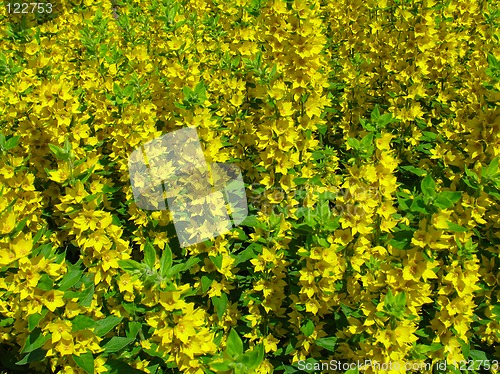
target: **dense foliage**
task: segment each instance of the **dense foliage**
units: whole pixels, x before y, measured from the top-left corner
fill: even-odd
[[[379,1],[251,0],[75,1],[54,4],[53,12],[42,16],[11,14],[5,3],[0,12],[0,338],[1,365],[5,371],[80,373],[255,372],[299,372],[301,364],[333,360],[354,361],[450,363],[443,372],[461,372],[450,364],[473,359],[477,370],[497,371],[500,354],[500,219],[499,16],[498,2],[482,0],[383,0]],[[249,217],[230,233],[188,248],[180,248],[169,211],[143,211],[134,202],[128,171],[128,157],[137,147],[163,134],[188,126],[196,126],[208,162],[231,162],[241,167],[248,192]]]

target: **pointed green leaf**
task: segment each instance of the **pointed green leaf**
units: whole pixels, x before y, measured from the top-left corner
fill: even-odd
[[[43,335],[41,330],[40,328],[36,328],[28,335],[21,353],[28,353],[42,347],[45,343],[47,341],[51,338],[52,334]]]
[[[72,332],[74,332],[86,329],[92,329],[96,327],[96,321],[89,317],[84,315],[78,315],[71,321],[72,325]]]
[[[452,207],[461,197],[461,193],[457,191],[441,191],[437,196],[433,203],[435,206],[441,209],[447,209]]]
[[[464,232],[468,231],[468,229],[457,224],[449,221],[447,221],[448,228],[453,231],[458,232]]]
[[[436,186],[434,181],[431,175],[429,174],[422,180],[421,185],[421,189],[424,196],[429,197],[434,197],[436,192]]]
[[[5,150],[10,150],[14,148],[18,145],[20,137],[21,136],[15,136],[6,141],[5,146]]]
[[[201,279],[202,293],[205,294],[208,290],[213,282],[213,279],[210,278],[206,276],[202,276]]]
[[[371,113],[370,118],[370,119],[372,123],[377,123],[380,116],[380,113],[378,105],[375,105],[375,106]]]
[[[221,270],[222,266],[222,254],[218,254],[217,256],[211,256],[209,257],[218,269]]]
[[[153,246],[149,240],[148,240],[145,245],[144,250],[144,260],[146,264],[150,269],[154,269],[154,267],[156,259],[156,252]]]
[[[42,361],[45,357],[46,355],[46,351],[45,351],[40,348],[28,353],[23,359],[17,362],[16,361],[16,365],[25,365],[32,362],[38,362]]]
[[[126,332],[127,338],[131,338],[135,339],[137,336],[142,327],[142,323],[140,322],[133,321],[128,323],[128,331]]]
[[[172,266],[172,252],[168,244],[166,244],[164,249],[162,255],[160,263],[160,273],[161,277],[165,277]]]
[[[314,324],[311,320],[308,320],[306,324],[305,325],[301,327],[301,330],[306,337],[308,337],[312,335],[315,329]]]
[[[45,317],[47,314],[49,309],[43,308],[41,313],[40,313],[29,315],[28,320],[28,329],[30,332],[34,330],[38,325],[41,319]]]
[[[243,354],[243,343],[241,339],[235,329],[231,329],[229,334],[228,337],[226,345],[226,351],[234,360],[238,357]]]
[[[78,269],[71,269],[62,279],[60,282],[59,286],[59,290],[64,291],[65,291],[72,287],[77,283],[78,283],[81,278],[83,274],[83,271]]]
[[[216,310],[219,320],[221,320],[226,310],[228,301],[227,295],[224,293],[222,293],[221,296],[215,296],[211,299]]]
[[[326,338],[321,338],[316,340],[315,343],[317,345],[329,351],[334,352],[337,340],[337,337],[324,337]]]
[[[95,335],[101,337],[105,335],[109,332],[122,321],[123,318],[110,315],[112,316],[108,316],[102,320],[96,321]]]
[[[122,349],[129,344],[135,340],[136,339],[124,337],[119,337],[115,336],[110,339],[102,348],[104,349],[106,353],[113,353],[118,351]]]
[[[74,354],[72,356],[77,365],[81,368],[88,374],[93,374],[94,372],[94,359],[92,354],[89,350],[87,353],[81,354],[79,356]]]

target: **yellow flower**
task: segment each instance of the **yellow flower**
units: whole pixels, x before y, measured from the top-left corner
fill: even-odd
[[[15,213],[11,211],[6,214],[0,221],[0,234],[8,234],[15,228],[16,224],[16,217]]]
[[[183,343],[187,343],[190,339],[191,338],[196,335],[196,331],[193,326],[189,324],[189,320],[181,319],[176,325],[173,329],[173,334],[174,332],[175,337],[182,341]]]
[[[65,305],[65,303],[63,299],[64,292],[56,290],[51,290],[49,291],[44,293],[41,298],[42,303],[52,312],[54,312],[57,308]]]
[[[276,344],[280,342],[278,338],[277,340],[272,334],[268,334],[267,336],[262,338],[262,342],[264,343],[264,348],[266,353],[270,352],[274,352],[278,349]]]
[[[27,257],[31,251],[32,249],[32,237],[30,232],[29,234],[22,235],[24,234],[18,236],[11,242],[10,247],[11,251],[15,254],[15,259],[19,259],[23,257]]]
[[[277,104],[278,109],[281,116],[286,117],[291,116],[295,113],[295,109],[293,109],[293,103],[291,102],[287,102],[279,101]]]
[[[121,274],[118,284],[120,292],[126,292],[133,293],[134,289],[133,285],[134,281],[129,273]]]
[[[120,259],[119,253],[116,251],[112,250],[102,251],[101,257],[102,261],[101,266],[104,271],[106,271],[111,268],[115,269],[119,269],[118,259]]]
[[[445,345],[444,350],[446,359],[449,365],[453,365],[455,362],[459,362],[464,361],[464,357],[462,353],[462,347],[459,341],[455,338],[451,338]]]
[[[52,338],[51,336],[52,343],[56,343],[62,339],[68,341],[72,341],[72,337],[71,333],[72,327],[71,323],[69,321],[65,320],[58,319],[56,322],[52,322],[47,325],[46,329],[52,333]]]
[[[55,347],[56,352],[57,351],[62,355],[71,355],[75,353],[74,344],[72,338],[70,339],[61,339]]]
[[[186,306],[186,302],[180,298],[181,294],[181,292],[175,291],[171,291],[167,292],[161,292],[159,302],[163,307],[165,311],[172,311],[176,309],[182,309]]]

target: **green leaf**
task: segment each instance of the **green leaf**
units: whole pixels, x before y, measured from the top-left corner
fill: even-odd
[[[72,332],[74,332],[86,329],[92,329],[96,327],[96,321],[89,317],[84,315],[78,315],[71,321],[72,325]]]
[[[357,139],[353,138],[349,138],[347,141],[347,144],[351,147],[356,150],[358,150],[362,147],[360,147],[360,143]]]
[[[194,93],[199,97],[204,95],[205,91],[205,86],[203,81],[200,81],[196,86],[194,89]]]
[[[37,285],[37,288],[47,292],[53,289],[53,280],[48,274],[44,273],[43,273]]]
[[[302,185],[306,183],[309,179],[310,178],[306,178],[296,177],[298,178],[294,178],[293,180],[296,185]]]
[[[221,270],[222,268],[222,263],[223,257],[222,259],[222,254],[218,254],[217,256],[209,256],[209,257],[218,269]]]
[[[129,344],[135,340],[134,338],[120,337],[115,336],[110,339],[102,348],[104,349],[106,353],[113,353],[118,351],[122,349]]]
[[[29,217],[26,217],[22,219],[22,220],[18,222],[15,228],[11,234],[10,233],[11,237],[13,237],[17,236],[17,234],[23,230],[26,225],[28,218]]]
[[[47,231],[45,227],[42,227],[35,235],[33,238],[33,242],[32,244],[34,248],[36,244],[37,244],[40,239],[45,233]]]
[[[308,320],[306,324],[303,326],[301,328],[302,333],[307,337],[311,336],[313,334],[315,327],[314,328],[314,323],[310,320]]]
[[[407,249],[410,244],[414,232],[411,230],[402,230],[393,233],[394,238],[389,241],[389,244],[394,247],[401,250]]]
[[[214,280],[206,276],[202,276],[201,279],[202,293],[206,293],[211,285],[213,281]]]
[[[89,350],[87,353],[81,354],[79,356],[74,354],[72,355],[74,360],[79,367],[83,369],[86,373],[91,374],[95,373],[94,372],[94,359],[93,355]]]
[[[259,344],[251,350],[244,353],[238,360],[240,362],[247,368],[247,372],[253,371],[258,368],[262,361],[264,356],[264,349],[263,344]]]
[[[13,322],[15,321],[14,318],[5,318],[0,320],[0,327],[4,327],[12,325]]]
[[[118,96],[122,96],[122,91],[119,85],[115,82],[113,86],[113,93]]]
[[[258,219],[256,216],[247,216],[240,224],[240,226],[254,227],[259,228],[263,225],[262,224]]]
[[[495,157],[490,163],[488,167],[486,168],[482,168],[482,177],[484,177],[488,179],[490,179],[498,175],[499,169],[498,171],[499,165],[499,157]]]
[[[373,132],[377,130],[376,127],[371,124],[368,120],[361,118],[360,119],[360,123],[363,128],[367,131]]]
[[[495,305],[492,309],[492,319],[497,322],[500,322],[500,305]]]
[[[168,244],[164,248],[160,262],[160,273],[161,277],[166,277],[167,273],[171,269],[173,260],[172,259],[172,252]]]
[[[28,353],[42,347],[45,343],[47,341],[51,338],[52,334],[42,335],[42,332],[40,328],[35,328],[28,336],[25,343],[21,353]]]
[[[369,146],[373,144],[374,133],[369,133],[363,137],[360,143],[361,149],[366,151],[369,147]]]
[[[385,128],[387,124],[391,123],[393,120],[392,114],[390,113],[385,113],[378,118],[378,122],[377,123],[380,128]]]
[[[224,293],[222,293],[221,296],[215,296],[211,299],[217,312],[218,317],[220,321],[226,310],[228,301],[227,295]]]
[[[399,307],[403,307],[406,306],[406,296],[405,292],[400,292],[395,298],[395,305]]]
[[[94,286],[93,284],[81,293],[81,297],[79,303],[82,306],[86,307],[90,307],[93,299],[94,291]]]
[[[229,333],[226,345],[226,351],[234,360],[238,357],[243,354],[243,343],[241,339],[235,329],[231,329]]]
[[[319,133],[324,136],[325,136],[326,133],[328,129],[328,125],[324,124],[320,125],[320,124],[317,125]]]
[[[132,321],[128,323],[128,331],[126,332],[127,338],[129,338],[136,339],[137,335],[141,329],[142,327],[142,322]]]
[[[463,356],[466,357],[468,357],[470,353],[470,345],[461,339],[460,338],[459,342],[461,346]]]
[[[109,332],[123,320],[123,318],[111,315],[101,320],[97,321],[96,322],[96,327],[94,332],[96,336],[101,337],[105,335]]]
[[[127,260],[118,260],[118,263],[121,268],[126,271],[132,273],[141,273],[147,269],[147,265],[146,264],[142,264],[136,261],[129,259]]]
[[[59,290],[64,291],[68,290],[70,288],[76,284],[81,278],[83,274],[83,271],[78,269],[71,269],[62,279],[59,284]]]
[[[427,207],[423,200],[420,196],[416,196],[418,197],[415,197],[410,207],[410,210],[413,212],[417,212],[422,213],[426,215],[430,213],[429,212],[427,209]]]
[[[126,312],[132,315],[134,315],[137,313],[143,313],[147,310],[144,308],[139,306],[134,303],[132,303],[122,302],[122,305]]]
[[[224,362],[218,362],[210,363],[210,367],[217,371],[217,372],[221,372],[230,370],[231,367],[230,366],[231,362],[226,361]]]
[[[255,257],[256,253],[255,254],[254,248],[257,248],[258,251],[262,246],[260,244],[256,243],[252,243],[245,249],[239,253],[236,257],[235,261],[233,262],[233,266],[237,266],[238,264],[243,263]]]
[[[433,203],[435,206],[441,209],[445,209],[450,208],[461,198],[461,193],[457,191],[441,191],[437,196]]]
[[[45,317],[47,314],[49,309],[43,308],[41,313],[40,313],[29,315],[28,320],[28,329],[30,332],[34,330],[38,325],[41,319]]]
[[[156,258],[156,252],[153,246],[149,240],[147,240],[147,241],[144,248],[144,259],[146,264],[150,269],[154,269],[155,262]]]
[[[434,181],[431,175],[429,174],[422,180],[421,185],[421,189],[424,196],[429,197],[434,197],[436,193],[436,186]]]
[[[200,259],[196,257],[190,257],[186,263],[178,264],[169,269],[166,275],[166,278],[170,278],[176,275],[180,272],[183,272],[190,269],[191,267],[200,261]]]
[[[16,365],[25,365],[32,362],[38,362],[42,361],[45,357],[46,355],[46,351],[45,351],[40,348],[28,353],[23,359],[17,362],[16,361]]]
[[[113,359],[111,359],[106,362],[105,366],[108,370],[106,374],[124,374],[122,373],[131,374],[144,374],[144,372],[140,370],[134,368],[121,360]]]
[[[477,350],[471,350],[469,353],[469,357],[471,360],[478,361],[483,361],[483,362],[488,360],[488,357],[487,357],[485,352]]]
[[[134,87],[129,85],[129,86],[126,87],[122,92],[123,96],[130,97],[132,97],[134,92],[133,88]]]
[[[10,150],[14,148],[18,145],[20,137],[21,136],[15,136],[6,141],[5,146],[5,150]]]
[[[464,232],[468,231],[468,229],[457,224],[449,221],[446,221],[449,229],[456,232]]]
[[[337,337],[326,337],[324,338],[316,339],[315,344],[329,351],[334,352],[335,347],[337,339]]]
[[[479,181],[479,177],[478,177],[477,173],[476,173],[468,168],[466,165],[464,169],[466,174],[466,175],[471,178],[477,182]]]
[[[437,139],[438,135],[436,133],[428,131],[424,131],[423,130],[421,139],[422,141],[433,142]]]
[[[69,155],[65,153],[64,149],[58,146],[52,144],[48,144],[49,148],[54,154],[58,160],[65,161],[66,161],[69,159]]]
[[[371,122],[373,123],[377,123],[379,119],[380,115],[380,113],[378,105],[375,105],[375,106],[371,113],[370,118]]]
[[[395,300],[394,296],[392,292],[392,289],[389,288],[387,292],[384,300],[384,304],[389,305],[393,305],[395,304]]]
[[[418,176],[422,176],[427,174],[427,171],[423,169],[414,167],[415,166],[409,165],[407,166],[401,166],[401,169],[408,171]]]

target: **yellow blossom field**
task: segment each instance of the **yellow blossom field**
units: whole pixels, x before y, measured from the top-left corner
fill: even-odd
[[[0,7],[0,365],[0,373],[378,373],[498,373],[500,368],[500,62],[499,3],[495,0],[231,0],[76,0],[29,3],[7,0]],[[223,163],[240,168],[249,215],[231,230],[190,246],[181,245],[170,209],[145,210],[138,203],[131,185],[129,157],[135,150],[164,135],[185,128],[195,129],[207,163]]]

